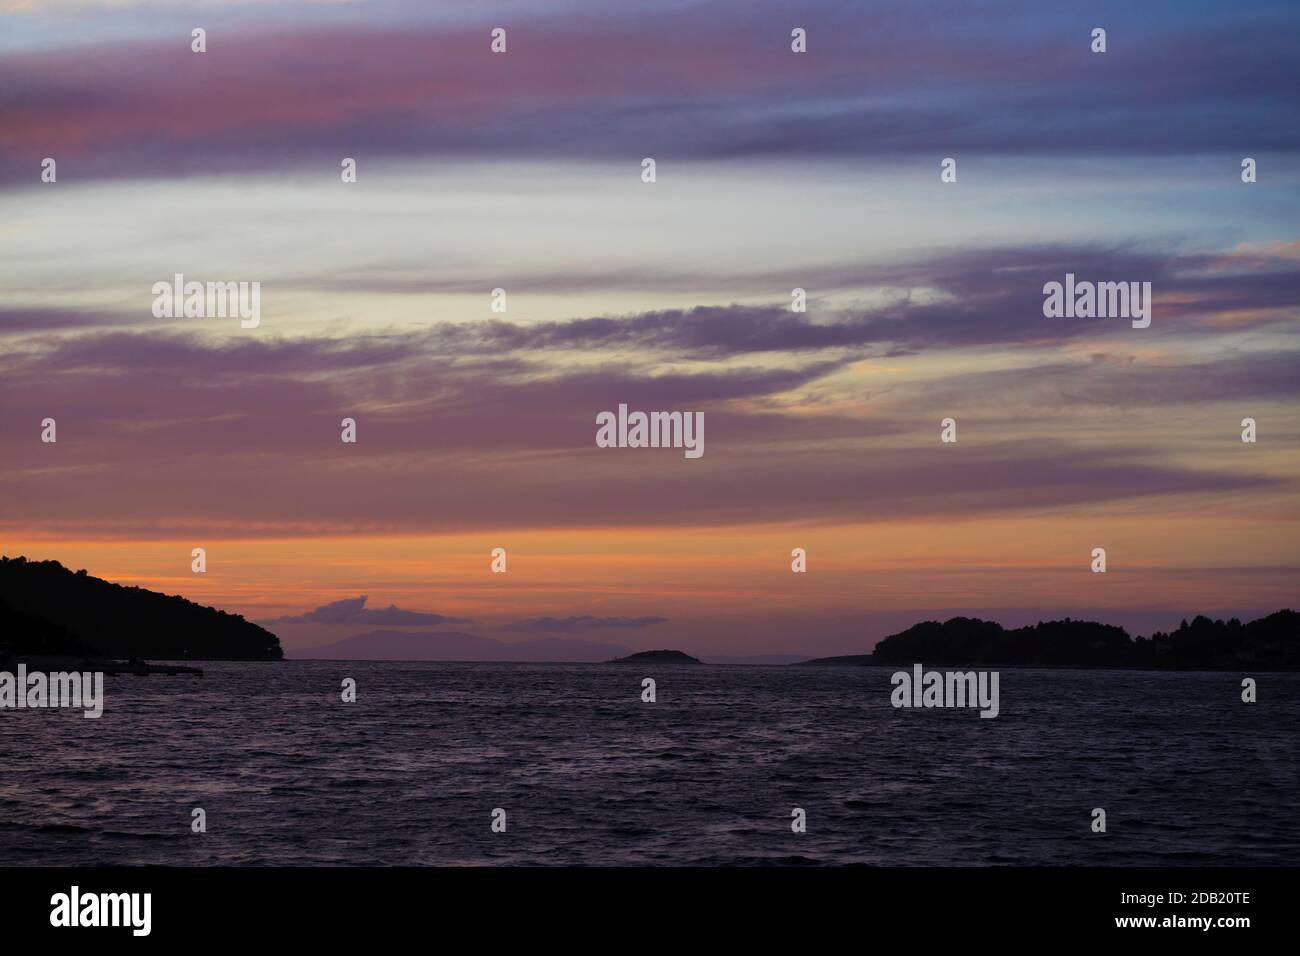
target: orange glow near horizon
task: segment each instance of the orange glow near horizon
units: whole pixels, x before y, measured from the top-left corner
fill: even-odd
[[[1138,523],[1121,514],[1091,517],[1031,516],[958,522],[887,523],[868,526],[693,530],[619,529],[532,531],[503,535],[341,537],[191,541],[81,541],[6,537],[5,553],[52,560],[112,581],[185,596],[257,620],[300,614],[333,601],[367,595],[370,609],[389,606],[470,619],[478,626],[495,626],[534,616],[664,616],[678,628],[715,628],[761,617],[795,622],[914,609],[1025,608],[1093,608],[1104,611],[1168,609],[1180,616],[1221,607],[1245,606],[1275,609],[1295,602],[1290,546],[1267,521],[1155,516]],[[1091,574],[1088,555],[1100,543],[1108,549],[1108,574]],[[489,572],[490,550],[506,547],[510,567],[504,575]],[[808,574],[790,573],[790,550],[798,546],[808,551]],[[190,572],[190,549],[198,544],[207,550],[208,572]]]

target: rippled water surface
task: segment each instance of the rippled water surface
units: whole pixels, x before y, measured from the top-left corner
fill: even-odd
[[[1000,716],[981,720],[975,710],[893,710],[889,668],[848,668],[287,662],[205,664],[205,678],[106,677],[106,715],[95,721],[69,711],[0,711],[0,864],[883,864],[1300,864],[1300,674],[1259,674],[1259,703],[1241,704],[1239,674],[1002,670]],[[358,703],[339,701],[344,676],[358,680]],[[1092,808],[1107,810],[1108,833],[1090,833]],[[658,702],[641,703],[641,678],[657,679]],[[807,810],[808,833],[791,833],[793,807]],[[208,833],[191,833],[191,809],[206,810]],[[491,813],[506,809],[507,832],[491,833]]]

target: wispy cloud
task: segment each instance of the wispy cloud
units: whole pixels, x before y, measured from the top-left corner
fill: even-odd
[[[1162,496],[1279,490],[1287,483],[1278,471],[1232,469],[1180,455],[1175,445],[1156,439],[1139,455],[1126,442],[1080,452],[1067,433],[1047,431],[1021,440],[1027,410],[1107,408],[1134,398],[1163,407],[1292,400],[1299,381],[1291,311],[1300,297],[1300,274],[1286,248],[1248,248],[1201,255],[1029,246],[937,254],[927,260],[876,266],[874,277],[931,291],[883,303],[796,315],[786,305],[711,306],[549,322],[438,323],[427,329],[294,338],[239,338],[78,328],[75,311],[56,313],[75,331],[15,337],[0,361],[0,446],[8,466],[0,478],[10,520],[157,535],[220,527],[252,534],[348,533],[549,522],[588,527],[641,521],[687,526],[990,514]],[[594,414],[622,402],[641,408],[691,408],[708,413],[710,454],[689,474],[657,457],[601,456],[593,446]],[[1041,316],[1041,283],[1069,270],[1085,276],[1156,277],[1154,334],[1137,340],[1125,323],[1047,320]],[[960,495],[932,453],[907,441],[958,407],[986,422],[979,444],[963,444]],[[62,428],[57,460],[28,432],[47,415]],[[344,415],[359,420],[359,455],[337,441]],[[990,349],[1018,350],[1012,366],[982,360]],[[898,375],[917,356],[942,374]],[[55,515],[41,503],[62,487],[68,499]],[[258,494],[245,494],[247,475],[258,475]],[[123,460],[148,469],[143,474],[114,467]],[[430,473],[438,474],[439,495],[426,493]]]
[[[237,28],[218,32],[200,57],[172,37],[19,53],[0,63],[0,183],[31,179],[29,164],[45,155],[67,156],[81,177],[163,175],[336,162],[341,145],[363,143],[370,156],[642,156],[646,147],[682,158],[873,156],[910,153],[1176,153],[1300,147],[1300,70],[1289,43],[1295,16],[1272,10],[1147,36],[1136,24],[1119,30],[1102,69],[1087,50],[1085,31],[1058,18],[1016,17],[1016,28],[959,3],[943,4],[929,16],[826,2],[800,10],[813,53],[794,57],[787,48],[791,15],[783,4],[754,5],[735,18],[720,4],[689,5],[662,12],[596,16],[559,11],[546,19],[512,18],[509,55],[493,57],[486,42],[489,23],[330,28]]]

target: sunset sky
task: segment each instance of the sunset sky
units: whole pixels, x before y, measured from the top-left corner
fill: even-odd
[[[915,3],[661,3],[481,2],[0,2],[0,548],[271,621],[351,598],[459,621],[450,628],[506,641],[555,635],[704,654],[851,654],[920,619],[974,614],[1012,625],[1068,615],[1117,623],[1143,635],[1197,613],[1251,617],[1296,604],[1300,563],[1300,64],[1290,55],[1300,16],[1294,3]],[[1093,281],[1151,281],[1155,301],[1150,329],[1119,319],[1044,319],[1042,285],[1069,274]],[[595,447],[596,414],[618,408],[704,412],[706,453]],[[237,318],[154,318],[152,286],[178,273],[200,281],[260,281],[261,326],[242,330]],[[376,618],[269,624],[290,650],[370,630]],[[807,549],[808,574],[790,573],[793,547]],[[357,419],[357,444],[340,442],[341,418]],[[507,53],[489,51],[491,28],[507,29]],[[1090,573],[1094,547],[1107,549],[1108,573]],[[808,53],[790,51],[792,28],[807,29]],[[939,442],[943,418],[957,419],[957,443]],[[1107,53],[1090,52],[1092,28],[1107,29]],[[357,183],[340,182],[342,158],[357,159]],[[1257,160],[1258,183],[1241,182],[1242,157]],[[494,547],[508,550],[507,573],[489,571]],[[190,572],[193,547],[207,549],[207,573]],[[1242,418],[1258,421],[1258,443],[1241,442]],[[192,28],[207,30],[207,53],[190,52]],[[807,289],[807,313],[790,311],[792,288]],[[944,157],[957,159],[957,183],[939,181]],[[57,160],[57,183],[40,182],[43,158]],[[656,159],[657,182],[641,182],[642,158]],[[57,443],[40,441],[44,418],[57,420]],[[508,292],[504,315],[489,310],[495,287]]]

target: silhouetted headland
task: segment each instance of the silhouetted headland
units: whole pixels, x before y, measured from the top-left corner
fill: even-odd
[[[664,649],[639,652],[623,657],[615,658],[605,663],[618,664],[648,663],[665,664],[702,664],[700,660],[681,651]]]
[[[1235,619],[1224,621],[1198,616],[1169,633],[1158,632],[1147,638],[1133,638],[1121,627],[1088,621],[1066,619],[1007,630],[995,622],[959,617],[943,622],[925,621],[881,640],[872,654],[813,659],[803,665],[872,664],[892,665],[918,662],[959,665],[976,664],[1049,667],[1122,668],[1158,668],[1204,670],[1300,670],[1300,613],[1288,609],[1245,623]]]
[[[159,673],[165,671],[143,663],[143,659],[280,660],[283,654],[276,635],[234,614],[142,588],[118,585],[62,566],[59,562],[0,557],[0,632],[10,654],[87,658],[133,658],[119,669],[125,673]]]

